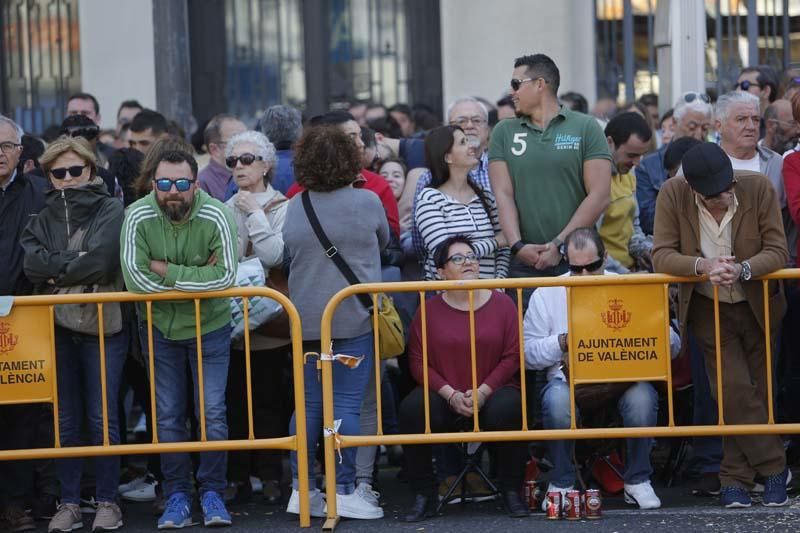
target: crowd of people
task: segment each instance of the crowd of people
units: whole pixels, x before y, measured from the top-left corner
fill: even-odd
[[[537,53],[514,61],[508,94],[494,104],[478,97],[461,97],[449,104],[442,123],[428,107],[354,102],[305,121],[300,110],[282,104],[265,109],[252,130],[243,117],[215,115],[189,136],[172,120],[129,99],[119,104],[115,130],[101,130],[99,102],[88,92],[70,96],[63,123],[36,137],[0,114],[0,256],[0,296],[128,291],[143,294],[217,291],[236,286],[239,263],[257,258],[268,286],[286,294],[301,315],[304,351],[353,355],[361,364],[333,364],[334,412],[342,435],[377,433],[374,339],[370,306],[354,296],[341,303],[332,322],[333,347],[320,347],[322,311],[332,296],[351,283],[410,280],[460,280],[659,272],[699,278],[674,292],[670,356],[688,358],[694,399],[683,417],[699,424],[715,424],[718,400],[713,295],[719,294],[725,423],[764,424],[768,416],[764,336],[770,327],[778,363],[791,376],[795,333],[790,321],[800,308],[795,286],[770,281],[766,300],[758,277],[796,263],[800,217],[800,76],[781,81],[769,66],[746,67],[732,92],[714,96],[702,88],[681,94],[670,111],[660,116],[656,94],[622,106],[602,97],[590,112],[582,94],[560,91],[559,69],[551,58]],[[132,401],[142,412],[145,441],[172,442],[280,437],[294,434],[290,334],[285,311],[251,329],[249,369],[243,340],[232,333],[231,305],[226,298],[200,300],[199,325],[193,300],[104,305],[101,331],[95,306],[63,305],[54,307],[58,410],[39,405],[0,405],[0,415],[13,430],[0,434],[0,449],[53,447],[53,417],[57,415],[61,447],[104,443],[100,351],[104,347],[108,443],[128,442]],[[567,299],[563,286],[512,292],[451,290],[424,298],[398,293],[394,301],[409,333],[405,355],[380,362],[383,430],[388,433],[421,433],[428,403],[432,432],[459,430],[477,409],[484,430],[512,430],[522,428],[520,382],[527,383],[528,427],[567,428],[570,424]],[[300,508],[297,457],[291,453],[288,477],[278,450],[149,455],[145,470],[118,456],[0,463],[0,523],[12,531],[34,530],[36,519],[47,519],[49,533],[79,530],[92,513],[92,531],[116,530],[124,524],[119,499],[154,502],[159,530],[190,526],[196,494],[205,527],[232,525],[227,504],[262,494],[265,501],[297,514]],[[749,507],[756,492],[765,506],[786,506],[790,476],[783,439],[775,435],[693,438],[690,466],[694,495],[718,495],[724,508]],[[440,496],[461,470],[461,456],[448,446],[404,445],[403,474],[415,499],[404,520],[419,522],[436,514]],[[338,515],[358,519],[383,518],[376,479],[377,447],[343,448],[335,471]],[[577,406],[582,425],[596,424],[598,412],[617,410],[625,427],[658,425],[660,389],[647,381],[608,388]],[[315,360],[307,360],[303,370],[312,516],[326,516],[326,495],[319,490],[317,453],[322,433],[322,392]],[[520,491],[531,448],[524,442],[496,443],[490,451],[497,486],[510,517],[529,516]],[[651,483],[653,438],[627,439],[621,476],[625,502],[648,510],[662,505]],[[577,477],[573,442],[550,441],[539,463],[550,466],[547,491],[571,491]],[[470,359],[470,303],[474,306],[477,392],[473,393]],[[793,412],[790,379],[778,402],[779,417]],[[481,477],[466,477],[471,492],[486,490]],[[253,428],[247,416],[248,384],[252,390]],[[423,398],[425,359],[430,398]],[[520,334],[526,370],[520,373]],[[517,304],[525,314],[519,331]]]

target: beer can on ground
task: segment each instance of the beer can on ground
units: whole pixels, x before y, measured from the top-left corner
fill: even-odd
[[[585,498],[585,515],[587,519],[598,519],[602,517],[602,501],[600,491],[596,489],[590,489],[586,491]]]
[[[552,491],[547,493],[546,497],[547,499],[547,519],[556,520],[561,518],[561,512],[562,502],[561,493],[558,491]]]
[[[564,505],[564,515],[567,520],[579,520],[581,517],[581,495],[579,490],[571,490],[566,493]]]

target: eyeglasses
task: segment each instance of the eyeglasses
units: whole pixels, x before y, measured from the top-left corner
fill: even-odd
[[[84,138],[89,141],[94,140],[98,135],[101,129],[97,126],[81,126],[77,127],[72,127],[63,129],[60,133],[73,138],[78,137]]]
[[[466,254],[455,254],[447,259],[447,262],[452,262],[455,266],[460,266],[468,262],[474,263],[478,261],[478,257],[473,253]]]
[[[478,116],[466,117],[461,116],[456,118],[449,124],[456,125],[463,128],[469,123],[479,127],[487,123],[487,121],[483,118]]]
[[[158,178],[154,179],[158,191],[165,192],[169,192],[172,190],[173,184],[178,192],[185,192],[189,190],[196,179],[191,179],[183,177],[183,178],[172,179],[168,178]]]
[[[530,78],[518,79],[512,78],[510,82],[510,87],[511,85],[512,90],[517,91],[519,90],[522,83],[539,79],[540,78],[532,78],[528,77]]]
[[[67,172],[71,176],[75,178],[79,177],[83,172],[83,171],[88,165],[76,165],[74,166],[58,168],[54,168],[50,170],[50,174],[55,178],[59,180],[65,179]]]
[[[764,84],[757,82],[752,82],[748,80],[744,80],[738,83],[737,83],[735,87],[743,91],[748,91],[751,86],[757,86],[761,89],[764,89]]]
[[[263,160],[263,157],[259,156],[249,153],[244,153],[239,156],[230,156],[225,159],[226,166],[230,168],[235,168],[237,162],[241,162],[243,166],[247,166],[251,165],[254,161],[259,160]]]
[[[4,142],[0,144],[0,149],[3,153],[8,154],[12,153],[23,145],[15,143],[9,142]]]
[[[599,259],[591,263],[584,265],[577,265],[569,264],[568,267],[570,272],[574,274],[581,274],[584,270],[590,273],[594,272],[598,270],[602,267],[604,260],[603,258],[599,258]]]
[[[688,92],[683,95],[683,99],[685,103],[690,103],[698,99],[706,103],[710,103],[710,99],[707,94],[703,93],[693,92]]]

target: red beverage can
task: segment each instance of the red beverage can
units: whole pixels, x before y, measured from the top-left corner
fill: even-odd
[[[524,488],[524,495],[525,501],[531,510],[535,510],[537,506],[537,489],[535,481],[525,481]]]
[[[581,517],[581,495],[579,490],[571,490],[566,493],[564,505],[564,515],[567,520],[579,520]]]
[[[561,512],[562,502],[561,493],[558,491],[552,491],[547,493],[546,497],[547,499],[547,519],[556,520],[561,518]]]
[[[596,489],[590,489],[586,491],[585,500],[585,515],[587,519],[600,519],[602,516],[602,501],[600,491]]]

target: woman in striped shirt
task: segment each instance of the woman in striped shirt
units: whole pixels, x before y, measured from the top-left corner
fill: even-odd
[[[426,162],[431,173],[431,183],[419,193],[414,219],[425,246],[424,268],[426,280],[440,279],[432,259],[436,248],[450,236],[463,235],[470,239],[480,260],[480,278],[506,278],[510,257],[507,241],[501,231],[495,198],[491,192],[482,189],[468,177],[468,172],[479,163],[474,147],[469,144],[463,130],[457,126],[450,125],[437,128],[431,131],[425,139]]]

